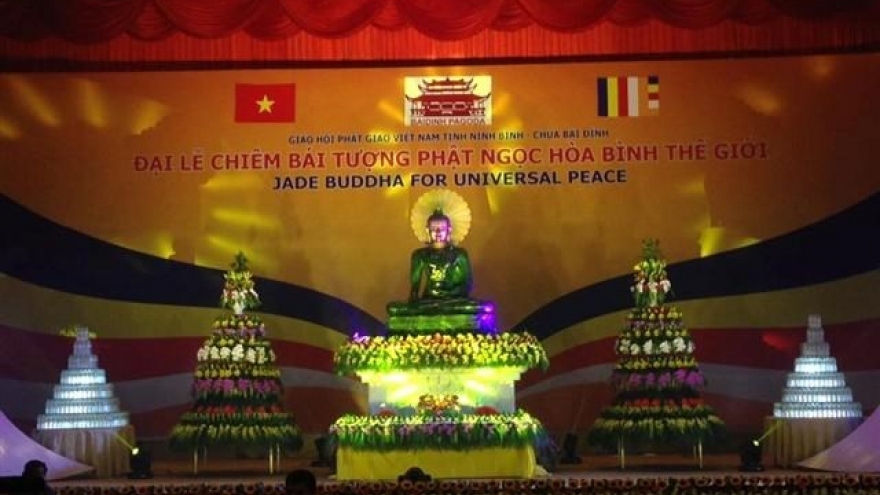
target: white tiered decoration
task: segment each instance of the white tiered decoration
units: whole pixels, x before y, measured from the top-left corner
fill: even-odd
[[[783,391],[782,402],[774,403],[774,418],[862,418],[862,405],[854,402],[851,390],[846,384],[843,373],[838,372],[836,359],[830,356],[829,344],[824,341],[824,333],[819,315],[808,316],[807,341],[801,345],[801,356],[796,359],[794,372],[788,374],[786,387]]]
[[[129,425],[128,413],[120,411],[118,399],[114,397],[113,385],[107,383],[105,371],[98,367],[98,358],[92,351],[88,328],[77,327],[73,353],[68,359],[68,369],[62,371],[59,385],[55,385],[53,397],[47,401],[45,414],[38,415],[37,430],[112,428],[120,428]]]

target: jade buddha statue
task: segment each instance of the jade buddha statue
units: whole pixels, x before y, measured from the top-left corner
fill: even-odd
[[[426,227],[429,240],[427,245],[412,252],[410,267],[410,293],[408,301],[392,302],[388,304],[389,330],[413,333],[423,333],[435,331],[494,331],[494,305],[490,302],[476,300],[470,297],[473,281],[470,261],[466,250],[452,243],[452,221],[439,209],[427,218]]]

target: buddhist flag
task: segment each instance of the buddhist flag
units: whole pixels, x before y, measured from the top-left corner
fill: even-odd
[[[268,123],[295,122],[295,84],[290,83],[282,84],[235,84],[235,122],[250,123]]]
[[[597,79],[598,115],[602,117],[634,117],[659,114],[659,76],[642,77],[636,76],[625,76],[623,77],[601,77]]]

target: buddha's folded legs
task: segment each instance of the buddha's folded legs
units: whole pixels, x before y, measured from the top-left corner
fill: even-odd
[[[455,298],[451,299],[422,299],[414,301],[400,302],[392,302],[387,305],[387,311],[390,316],[413,315],[435,315],[450,314],[479,315],[489,313],[494,313],[494,303],[487,301],[483,301],[465,298]]]

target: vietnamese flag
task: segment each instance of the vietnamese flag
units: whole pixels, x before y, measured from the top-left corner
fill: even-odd
[[[235,122],[252,123],[268,123],[295,122],[295,84],[291,83],[281,84],[235,84]]]

